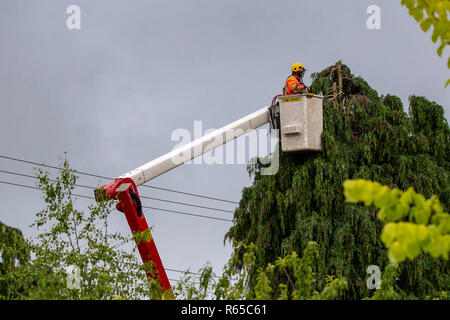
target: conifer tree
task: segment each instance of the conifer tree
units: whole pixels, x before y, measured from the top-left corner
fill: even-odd
[[[255,244],[255,261],[252,267],[250,285],[254,287],[259,269],[281,257],[294,252],[300,254],[311,240],[318,243],[319,256],[316,267],[319,279],[316,286],[323,287],[328,275],[344,276],[347,280],[349,289],[344,298],[360,299],[371,295],[366,284],[368,265],[377,265],[383,270],[390,263],[380,236],[383,224],[376,216],[377,209],[344,202],[343,184],[346,179],[366,179],[403,190],[412,187],[427,198],[437,195],[447,213],[450,206],[449,160],[450,156],[450,131],[441,106],[422,97],[410,96],[409,109],[405,112],[401,100],[393,95],[380,96],[364,79],[353,75],[347,66],[339,62],[312,76],[312,91],[325,96],[323,108],[324,126],[322,137],[322,152],[312,154],[280,153],[280,165],[278,173],[272,176],[261,175],[259,164],[248,166],[249,174],[254,176],[253,185],[243,189],[239,206],[235,213],[235,223],[224,238],[235,243]],[[447,290],[450,282],[448,261],[421,254],[412,261],[406,261],[400,265],[399,275],[396,285],[405,296],[421,298],[438,296],[440,291]],[[244,254],[242,246],[235,246],[235,253],[238,257]],[[278,282],[287,283],[281,273]],[[242,260],[237,259],[235,267],[239,268]],[[275,298],[279,293],[273,290],[272,294]]]

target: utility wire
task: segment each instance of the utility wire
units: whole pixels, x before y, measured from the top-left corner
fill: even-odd
[[[201,274],[197,272],[194,272],[185,270],[185,271],[177,269],[171,268],[167,268],[166,266],[165,270],[168,271],[180,273],[192,274],[194,275],[201,276]],[[132,242],[134,240],[132,239],[126,239],[121,241],[111,246],[111,248],[115,248],[124,244],[128,242]],[[86,243],[82,245],[81,244],[80,248],[84,248],[89,243]],[[211,276],[215,278],[220,278],[219,276],[213,275]],[[125,263],[128,264],[130,263]]]
[[[197,272],[194,272],[185,270],[185,271],[177,269],[171,268],[166,268],[168,267],[164,268],[167,271],[180,273],[185,274],[191,274],[199,276],[201,276],[201,274]],[[128,242],[134,241],[131,239],[125,239],[127,240],[120,241],[117,243],[111,246],[113,248],[120,246]],[[89,243],[86,243],[82,245],[81,244],[80,248],[84,248]],[[220,277],[216,275],[212,275],[212,277],[216,278],[220,278]],[[134,266],[134,263],[124,263],[127,264],[133,264]]]
[[[114,180],[114,178],[107,177],[95,174],[79,171],[71,169],[66,169],[51,165],[41,164],[37,162],[11,157],[3,155],[0,155],[0,158],[30,164],[64,171],[67,171],[84,175],[102,179],[110,180]],[[225,202],[235,204],[240,204],[237,202],[208,196],[192,193],[175,190],[147,185],[141,185],[144,187],[160,190],[176,193],[197,197],[213,200]]]
[[[168,278],[169,281],[180,282],[181,280],[182,279],[177,279],[179,280]],[[214,295],[215,293],[209,290],[206,291],[206,292],[211,295]],[[192,280],[192,284],[197,285],[198,285],[201,283],[193,281]]]
[[[151,197],[140,195],[140,198],[144,198],[146,199],[159,201],[169,203],[177,204],[181,205],[188,206],[205,209],[217,211],[229,213],[234,213],[233,211],[210,207],[206,206],[202,206],[188,203],[169,200]],[[4,173],[12,175],[20,176],[29,178],[38,179],[40,179],[38,177],[21,173],[4,170],[0,170],[0,173]],[[96,189],[96,187],[78,184],[74,184],[75,186],[85,188],[92,190]],[[49,181],[56,182],[58,182],[57,181],[53,179],[49,179]]]
[[[165,267],[164,270],[167,271],[175,272],[180,273],[190,274],[194,275],[201,276],[201,274],[196,272],[186,271],[181,270],[177,269],[169,268]],[[124,264],[132,265],[136,265],[133,263],[125,262]],[[220,278],[220,277],[216,275],[212,275],[212,277],[216,278]]]
[[[166,209],[147,206],[142,206],[142,208],[157,210],[165,212],[178,214],[191,216],[210,219],[229,222],[233,222],[233,220],[227,219],[208,216],[190,213],[179,211]],[[0,183],[10,185],[26,188],[39,190],[43,191],[40,188],[31,186],[14,183],[0,180]],[[82,195],[71,193],[72,197],[73,196],[90,199],[95,200],[95,198],[94,197]],[[66,193],[62,192],[64,193],[62,194],[68,194]]]
[[[166,271],[175,272],[183,274],[190,274],[194,275],[201,276],[201,274],[196,272],[186,271],[181,270],[172,268],[164,268]],[[127,240],[120,241],[117,243],[111,246],[111,248],[115,248],[124,244],[128,242],[132,242],[132,239],[125,239]],[[89,244],[90,243],[85,243],[80,246],[80,248],[83,248]],[[220,278],[219,276],[213,275],[211,276],[215,278]],[[124,263],[126,264],[130,264],[135,265],[134,263]],[[170,279],[168,280],[172,280],[174,279]],[[141,263],[136,263],[139,264]]]
[[[199,276],[201,276],[201,274],[199,273],[187,271],[177,270],[178,269],[165,268],[166,271],[169,271],[181,273],[191,274]],[[220,278],[219,276],[213,275],[211,276],[215,278]]]

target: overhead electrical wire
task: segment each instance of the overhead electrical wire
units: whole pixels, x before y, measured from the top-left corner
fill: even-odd
[[[174,210],[165,209],[161,208],[146,206],[142,205],[142,208],[144,208],[156,210],[165,212],[191,216],[209,219],[223,221],[229,222],[233,222],[233,220],[203,215],[190,213]],[[20,187],[32,189],[41,190],[40,188],[16,183],[5,181],[0,180],[0,183]],[[91,196],[79,195],[80,194],[71,193],[70,195],[77,197],[85,198],[95,200],[95,198]],[[64,193],[62,194],[68,194],[66,193],[62,192]]]
[[[42,163],[17,158],[3,155],[0,155],[0,158],[25,163],[58,170],[67,171],[84,175],[97,178],[109,180],[114,180],[114,178],[107,177],[95,174],[85,172],[72,169],[66,169],[51,165],[47,165]],[[228,200],[215,197],[208,196],[176,190],[165,188],[147,185],[144,184],[143,187],[145,187],[164,191],[182,194],[197,197],[213,200],[229,203],[236,204],[240,204],[237,202]]]
[[[165,267],[167,268],[163,268],[167,271],[180,273],[191,274],[199,276],[201,276],[201,274],[199,273],[185,270],[185,271],[178,269],[173,268],[169,268]],[[128,242],[132,242],[134,240],[132,239],[125,239],[127,240],[120,241],[117,243],[111,246],[111,248],[115,248],[124,244]],[[80,248],[84,248],[84,247],[89,244],[87,243],[80,245]],[[214,275],[210,275],[215,278],[219,278],[221,277]],[[124,264],[128,264],[130,263],[126,263]]]
[[[142,195],[140,195],[140,198],[159,201],[169,203],[181,205],[188,206],[205,209],[217,211],[229,213],[235,213],[232,211],[223,209],[197,205],[188,203],[169,200],[165,199],[150,197]],[[38,179],[40,179],[38,177],[26,174],[11,171],[3,170],[0,169],[0,173],[4,173],[12,175],[20,176],[29,178]],[[85,188],[92,190],[96,190],[96,187],[78,184],[74,184],[75,186]],[[58,182],[57,181],[53,179],[49,179],[49,181],[56,182]]]

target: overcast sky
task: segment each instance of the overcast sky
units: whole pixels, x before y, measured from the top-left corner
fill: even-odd
[[[436,55],[436,45],[400,4],[400,0],[242,1],[185,0],[181,1],[57,0],[0,0],[0,154],[54,165],[65,150],[73,168],[110,177],[117,177],[171,150],[177,142],[171,141],[171,134],[177,127],[193,131],[194,120],[202,120],[204,130],[223,126],[269,104],[273,96],[280,92],[293,62],[302,62],[308,70],[306,83],[311,72],[319,71],[340,59],[357,75],[362,75],[379,94],[390,93],[399,96],[406,105],[410,94],[422,95],[443,105],[448,119],[450,91],[443,88],[445,81],[450,77],[445,60]],[[229,257],[232,248],[222,240],[231,223],[147,210],[145,212],[165,268],[197,270],[209,260],[218,274]],[[244,165],[187,165],[179,167],[151,181],[150,185],[238,201],[243,187],[251,183]],[[34,235],[29,227],[44,204],[40,192],[6,185],[0,183],[1,221],[21,229],[27,237]],[[232,210],[235,205],[140,187],[142,195]],[[158,201],[144,200],[145,205],[232,219],[233,214],[166,204]],[[73,3],[81,8],[81,30],[70,30],[66,27],[67,7]],[[368,30],[366,8],[372,4],[381,7],[381,30]],[[0,169],[30,174],[32,167],[0,158]],[[128,226],[122,214],[117,211],[112,221],[116,229],[128,233]],[[33,185],[33,180],[0,173],[0,180]],[[78,183],[97,185],[99,180],[81,176]],[[78,189],[80,194],[93,195],[92,190]],[[79,206],[84,207],[90,202],[80,198]],[[177,278],[179,274],[168,272],[169,278]]]

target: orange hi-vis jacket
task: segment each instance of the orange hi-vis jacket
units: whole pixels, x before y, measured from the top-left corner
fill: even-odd
[[[287,95],[296,94],[302,91],[306,87],[299,77],[294,75],[290,75],[286,80],[285,85],[283,89],[283,95]]]

